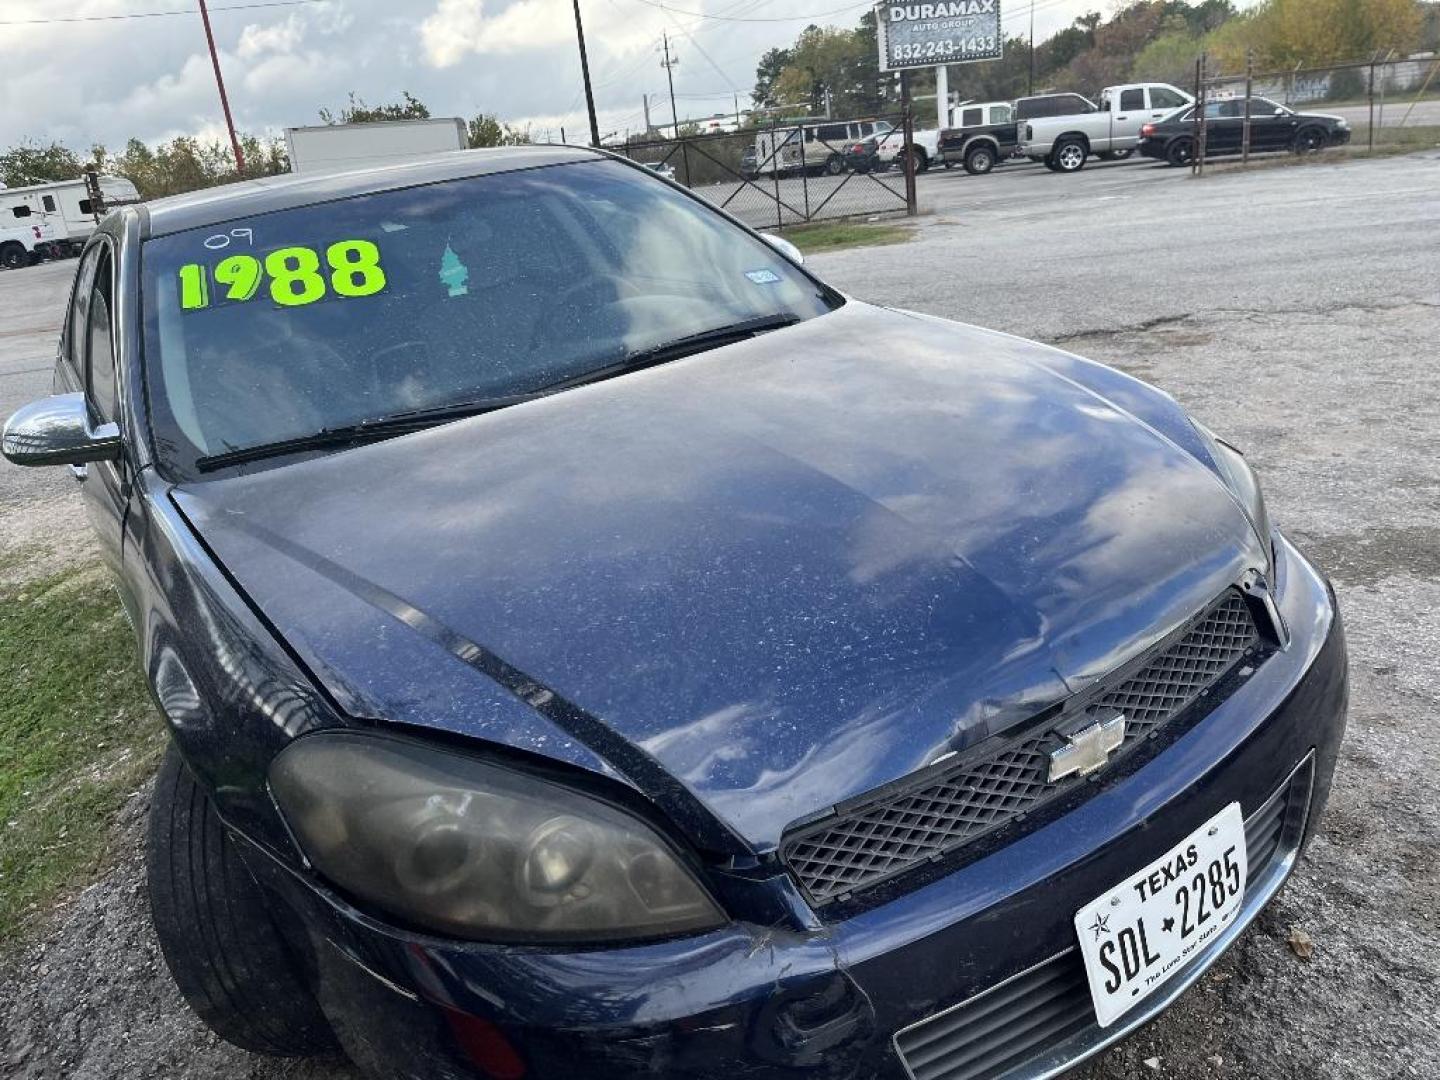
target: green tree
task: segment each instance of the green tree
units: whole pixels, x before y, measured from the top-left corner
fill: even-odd
[[[495,116],[480,113],[467,122],[467,145],[471,148],[478,148],[529,144],[532,140],[529,128],[517,129],[501,123]]]
[[[757,66],[755,86],[751,93],[751,99],[755,106],[763,108],[774,107],[780,103],[775,94],[775,85],[780,75],[791,60],[791,50],[784,48],[774,47],[763,53]]]
[[[81,175],[84,165],[73,151],[57,142],[44,145],[26,140],[0,153],[0,181],[8,188],[48,182],[73,179]]]
[[[431,114],[425,104],[405,90],[401,101],[370,106],[353,91],[348,93],[348,104],[336,113],[327,108],[321,108],[318,112],[323,123],[328,125],[410,119],[429,119]]]

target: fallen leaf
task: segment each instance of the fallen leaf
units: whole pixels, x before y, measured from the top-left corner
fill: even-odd
[[[1314,951],[1314,943],[1307,933],[1301,929],[1292,927],[1286,941],[1296,956],[1304,960],[1310,959]]]
[[[1158,1071],[1160,1068],[1160,1059],[1157,1057],[1152,1057],[1143,1060],[1144,1066],[1154,1071]]]

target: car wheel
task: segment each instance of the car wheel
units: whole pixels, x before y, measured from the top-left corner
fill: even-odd
[[[1195,143],[1193,139],[1186,137],[1173,140],[1166,149],[1166,160],[1170,165],[1180,167],[1188,166],[1193,162],[1195,155]]]
[[[337,1052],[338,1042],[303,977],[298,962],[274,922],[262,892],[240,858],[205,791],[201,788],[171,743],[157,778],[150,812],[147,867],[152,919],[165,961],[183,998],[204,1023],[224,1040],[249,1051],[286,1057]]]
[[[28,264],[28,254],[20,244],[12,242],[0,247],[0,265],[8,269],[17,269]]]
[[[843,158],[838,154],[832,154],[826,161],[824,168],[825,172],[831,176],[836,176],[842,173],[845,169],[845,164]]]
[[[924,151],[918,148],[913,148],[910,152],[912,158],[914,162],[914,170],[917,174],[927,171],[929,167],[929,160]]]
[[[1324,149],[1328,141],[1325,131],[1312,127],[1303,129],[1296,135],[1293,146],[1293,151],[1297,154],[1305,154],[1314,153]]]
[[[1078,139],[1066,139],[1057,144],[1053,150],[1051,156],[1056,171],[1067,173],[1076,172],[1083,168],[1088,155],[1084,145]]]
[[[995,165],[995,156],[988,146],[980,146],[973,149],[965,156],[965,169],[973,175],[983,175],[989,173]]]

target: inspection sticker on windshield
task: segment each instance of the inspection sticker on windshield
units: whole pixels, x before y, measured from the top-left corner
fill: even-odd
[[[366,297],[385,289],[386,280],[377,244],[365,239],[340,239],[320,249],[307,246],[282,247],[259,256],[246,253],[229,254],[212,265],[196,262],[184,264],[177,270],[181,311],[209,309],[216,302],[247,302],[258,296],[263,284],[270,299],[277,305],[292,307],[308,305],[332,295],[343,297]]]
[[[745,276],[751,281],[756,284],[768,284],[780,282],[780,277],[770,270],[764,268],[745,272]]]
[[[1099,1024],[1105,1028],[1159,988],[1216,939],[1235,920],[1243,900],[1247,876],[1247,854],[1243,819],[1238,802],[1231,804],[1170,850],[1078,911],[1074,919]]]

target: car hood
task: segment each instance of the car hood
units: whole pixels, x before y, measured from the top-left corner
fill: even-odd
[[[1169,398],[1112,371],[1013,337],[851,302],[829,315],[702,355],[383,443],[175,489],[172,497],[224,567],[345,710],[558,757],[618,777],[681,818],[697,807],[727,839],[763,852],[775,847],[785,827],[1016,723],[1120,664],[1208,603],[1262,556],[1244,514],[1195,451],[1193,433]]]

